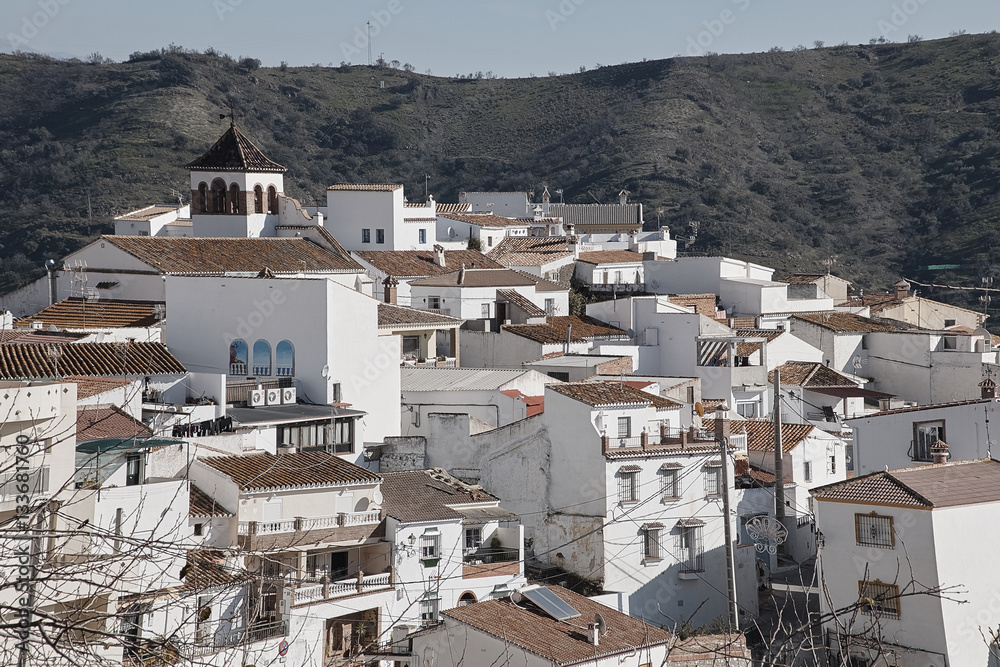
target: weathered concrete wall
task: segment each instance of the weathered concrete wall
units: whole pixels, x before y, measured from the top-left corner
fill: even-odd
[[[427,439],[422,436],[392,436],[384,438],[384,444],[380,451],[378,472],[392,472],[412,470],[423,470],[428,468],[426,455]]]

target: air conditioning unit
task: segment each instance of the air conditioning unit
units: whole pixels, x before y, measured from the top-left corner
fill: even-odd
[[[285,388],[281,390],[282,396],[282,404],[295,404],[297,399],[296,394],[296,388]]]
[[[266,403],[270,406],[275,405],[279,405],[282,403],[281,396],[282,393],[280,389],[267,389],[266,392]]]
[[[264,389],[256,389],[250,391],[247,403],[251,407],[263,406],[265,404],[266,395]]]

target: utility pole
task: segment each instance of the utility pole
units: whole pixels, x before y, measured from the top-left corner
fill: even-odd
[[[773,386],[774,390],[773,407],[774,431],[774,470],[775,478],[774,487],[775,509],[775,519],[784,526],[785,508],[783,473],[783,450],[781,416],[780,370],[776,368],[774,372]]]
[[[731,524],[728,464],[729,428],[728,412],[729,408],[724,404],[720,404],[716,409],[715,430],[716,438],[720,448],[722,476],[722,491],[724,519],[724,532],[727,574],[727,582],[730,620],[730,631],[737,631],[739,627],[739,622],[736,591],[732,528]]]

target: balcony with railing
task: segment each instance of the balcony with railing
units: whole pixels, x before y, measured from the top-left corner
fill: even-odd
[[[297,588],[292,591],[291,606],[299,606],[315,604],[336,599],[390,590],[394,588],[394,572],[390,566],[389,571],[375,574],[367,574],[359,570],[357,574],[349,578],[306,585]]]
[[[38,499],[49,492],[49,466],[42,466],[23,470],[14,470],[0,475],[0,504],[15,502],[18,495],[26,495],[34,500]]]
[[[518,548],[494,547],[482,547],[477,549],[470,550],[463,556],[463,578],[475,578],[493,576],[515,576],[520,574],[520,553]]]
[[[645,428],[638,436],[613,437],[605,433],[602,437],[602,448],[605,455],[625,454],[648,451],[653,453],[671,450],[683,450],[693,448],[703,449],[714,446],[716,442],[715,432],[695,427],[681,428],[671,426],[666,422],[661,422],[658,428]],[[734,448],[746,448],[746,434],[733,433],[729,437],[730,446]]]
[[[381,522],[381,512],[376,510],[363,512],[344,512],[335,514],[310,517],[298,517],[269,522],[257,521],[239,521],[237,529],[239,547],[254,551],[274,549],[294,544],[364,539],[368,528],[373,532]]]
[[[258,642],[279,637],[287,636],[289,632],[289,621],[286,619],[277,621],[270,620],[265,622],[252,624],[247,627],[233,628],[226,630],[218,630],[206,641],[196,641],[191,645],[185,648],[183,652],[188,660],[213,654],[225,649],[248,645]]]

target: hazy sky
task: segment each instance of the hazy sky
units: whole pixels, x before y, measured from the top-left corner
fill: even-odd
[[[857,44],[882,35],[893,41],[905,41],[912,33],[930,40],[962,29],[974,34],[1000,28],[998,0],[560,0],[284,0],[280,2],[260,0],[2,0],[0,7],[0,51],[26,50],[84,58],[93,51],[121,61],[131,53],[176,44],[200,50],[210,46],[233,56],[254,56],[271,66],[285,60],[291,65],[366,63],[368,58],[366,22],[371,22],[373,55],[412,64],[418,71],[444,75],[482,71],[509,77],[575,71],[580,68],[712,51],[723,53],[763,51],[777,45],[787,49],[821,40],[830,46],[844,41]]]

